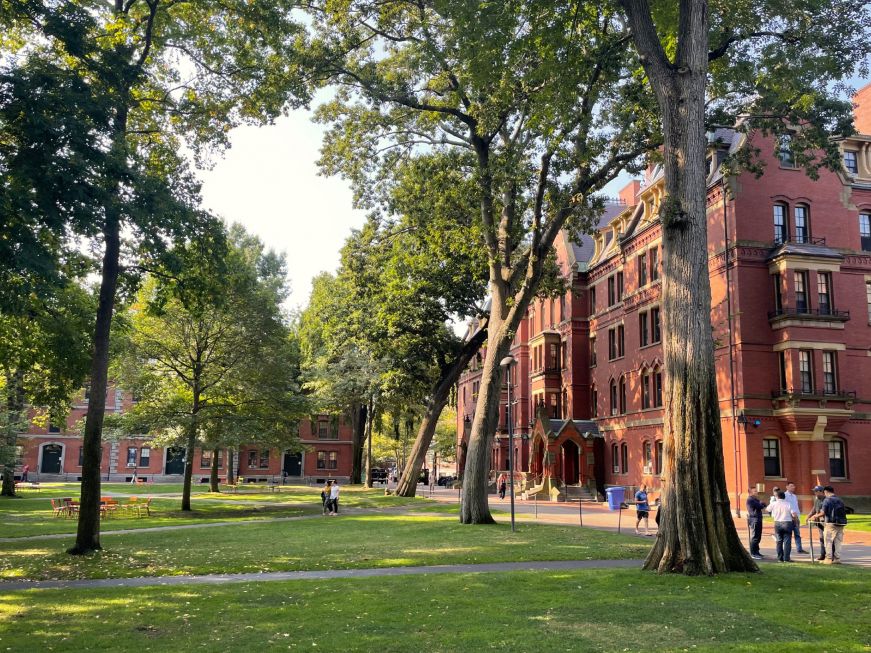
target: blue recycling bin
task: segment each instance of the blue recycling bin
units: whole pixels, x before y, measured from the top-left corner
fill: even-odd
[[[606,488],[607,502],[610,510],[615,511],[620,509],[624,499],[625,488],[621,486],[620,486]]]

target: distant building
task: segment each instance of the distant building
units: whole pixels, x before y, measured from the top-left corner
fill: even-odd
[[[353,432],[350,422],[337,416],[320,415],[299,422],[299,436],[307,450],[302,453],[247,445],[240,447],[233,457],[236,475],[252,481],[285,478],[290,482],[318,482],[330,478],[348,482],[351,473]],[[28,432],[19,437],[19,465],[30,465],[30,477],[45,481],[80,479],[82,464],[82,437],[75,432],[76,425],[85,417],[89,390],[85,388],[75,397],[65,424],[61,425],[50,424],[43,429],[31,423]],[[186,456],[184,447],[155,447],[147,435],[104,442],[101,469],[104,481],[131,481],[134,476],[152,481],[182,481]],[[132,395],[110,384],[107,394],[106,413],[118,413],[129,409],[134,403]],[[196,448],[194,452],[193,483],[208,483],[213,452]],[[225,481],[231,453],[223,449],[218,452],[220,478]]]
[[[711,135],[708,186],[708,239],[712,321],[726,473],[733,508],[742,508],[747,486],[761,484],[767,491],[792,479],[806,505],[817,482],[830,483],[855,506],[871,499],[871,477],[863,473],[871,462],[871,84],[857,94],[856,126],[860,134],[841,141],[845,173],[822,171],[816,182],[794,166],[787,138],[776,142],[759,134],[722,129]],[[576,246],[563,237],[555,245],[558,260],[572,288],[563,298],[532,302],[511,351],[518,361],[512,391],[518,470],[527,473],[527,494],[559,499],[616,485],[633,488],[646,481],[657,495],[662,471],[663,377],[661,311],[661,227],[658,213],[664,187],[661,169],[649,169],[643,184],[632,182],[620,193],[622,203],[609,205],[594,236]],[[473,362],[458,384],[458,450],[462,464],[481,373]],[[746,172],[724,179],[719,164],[731,150],[757,146],[767,165],[762,178]],[[506,401],[491,457],[493,470],[507,470]]]

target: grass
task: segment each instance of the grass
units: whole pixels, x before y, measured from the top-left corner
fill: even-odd
[[[467,651],[671,651],[761,653],[780,651],[800,653],[869,651],[871,644],[871,576],[866,570],[828,567],[771,567],[756,575],[738,574],[715,578],[661,577],[636,570],[600,570],[467,574],[231,584],[85,590],[33,590],[0,596],[0,649],[15,651],[232,651],[242,653],[268,650],[432,652]]]
[[[473,563],[508,561],[637,558],[645,556],[650,544],[637,538],[588,529],[524,523],[514,535],[506,524],[477,528],[460,525],[454,516],[436,515],[351,515],[280,522],[226,525],[211,528],[103,535],[104,551],[85,557],[72,557],[63,552],[72,540],[28,540],[0,544],[0,580],[61,579],[237,573]]]
[[[135,529],[216,521],[261,519],[315,514],[321,512],[320,489],[301,486],[285,486],[280,493],[247,489],[238,494],[210,494],[203,488],[195,487],[192,499],[193,512],[181,512],[179,498],[166,496],[181,491],[181,484],[155,484],[148,488],[135,487],[128,484],[103,484],[102,488],[104,495],[145,497],[154,495],[152,516],[148,518],[136,518],[119,511],[103,523],[103,530]],[[76,531],[76,520],[52,517],[50,502],[51,498],[72,497],[79,498],[79,484],[53,484],[39,493],[32,493],[21,498],[0,497],[0,533],[5,537],[17,537],[72,533]],[[430,510],[450,509],[422,499],[410,499],[385,496],[382,490],[365,490],[359,487],[343,487],[340,504],[344,508],[381,508],[391,506]]]
[[[871,515],[861,514],[852,514],[847,517],[848,521],[847,530],[853,530],[865,532],[871,532]]]

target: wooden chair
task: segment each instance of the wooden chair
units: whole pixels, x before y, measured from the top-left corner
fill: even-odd
[[[150,516],[150,508],[153,498],[149,497],[143,502],[138,502],[136,505],[136,511],[138,516],[142,516],[143,510],[147,516]]]
[[[54,517],[67,516],[68,514],[68,507],[60,500],[51,499],[51,504],[53,515]]]

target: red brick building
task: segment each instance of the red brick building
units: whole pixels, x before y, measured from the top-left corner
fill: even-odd
[[[285,478],[289,482],[319,482],[330,477],[347,482],[350,478],[352,463],[352,428],[350,422],[334,416],[320,415],[299,422],[300,439],[306,449],[303,453],[245,445],[232,455],[236,474],[248,480],[257,481]],[[19,438],[19,469],[29,464],[31,479],[46,480],[80,480],[82,460],[82,441],[76,427],[84,418],[87,408],[87,389],[75,397],[65,424],[42,427],[31,424],[28,432]],[[134,475],[152,481],[180,482],[184,473],[185,447],[158,447],[153,445],[150,438],[145,436],[104,442],[101,469],[105,481],[131,481]],[[212,451],[198,449],[194,451],[193,483],[207,482],[210,474]],[[118,413],[130,408],[134,401],[130,394],[110,385],[107,395],[106,413]],[[221,449],[218,462],[221,478],[225,480],[232,453]]]
[[[807,504],[812,485],[829,482],[855,506],[871,498],[871,433],[871,135],[857,135],[841,142],[846,173],[822,172],[815,182],[793,164],[786,139],[778,143],[755,133],[718,130],[711,140],[708,198],[709,266],[712,291],[711,308],[727,480],[734,506],[743,508],[747,486],[760,484],[766,492],[790,479]],[[512,392],[520,401],[515,412],[519,471],[527,472],[529,493],[541,491],[561,500],[577,486],[601,489],[609,485],[635,487],[645,480],[657,494],[661,475],[663,390],[660,313],[660,224],[657,212],[662,195],[661,170],[649,170],[643,185],[634,182],[621,192],[622,204],[610,206],[591,241],[575,247],[563,240],[556,245],[557,256],[571,280],[572,290],[562,299],[535,302],[529,310],[512,351],[519,362]],[[761,179],[747,173],[724,179],[718,165],[731,150],[757,146],[768,164]],[[459,441],[466,437],[480,371],[471,368],[459,382]],[[861,134],[871,134],[871,113],[861,108],[871,102],[871,85],[857,95],[856,125]],[[491,456],[494,470],[507,469],[504,418]]]

